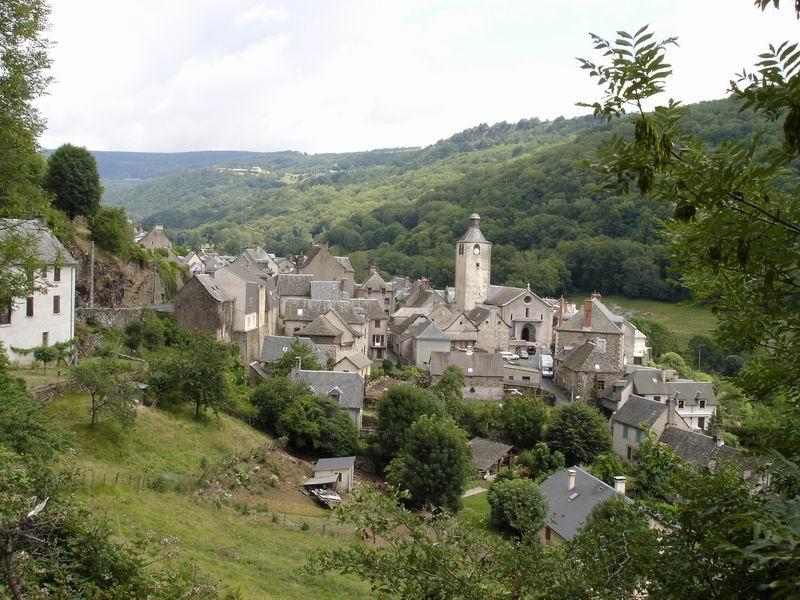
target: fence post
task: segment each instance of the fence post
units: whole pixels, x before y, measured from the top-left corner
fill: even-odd
[[[285,528],[286,524],[286,513],[284,513],[283,516],[283,525]]]
[[[117,485],[119,477],[119,471],[116,475],[114,483],[114,485]]]

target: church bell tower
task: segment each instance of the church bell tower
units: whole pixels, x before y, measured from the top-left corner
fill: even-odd
[[[470,225],[468,230],[456,244],[455,277],[455,297],[457,309],[467,311],[482,303],[488,298],[489,292],[491,269],[491,251],[492,243],[486,240],[480,229],[480,216],[474,212],[470,217]]]

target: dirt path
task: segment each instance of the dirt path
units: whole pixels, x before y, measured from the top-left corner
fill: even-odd
[[[477,487],[466,490],[462,495],[463,498],[487,492],[488,490],[485,488],[480,487]]]

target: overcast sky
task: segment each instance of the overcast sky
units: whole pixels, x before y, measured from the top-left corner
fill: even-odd
[[[751,64],[768,43],[798,38],[799,26],[788,8],[760,13],[749,0],[523,0],[519,1],[289,0],[282,2],[250,0],[53,0],[51,31],[54,84],[39,104],[49,123],[41,144],[50,149],[68,141],[96,150],[173,151],[222,149],[266,151],[290,149],[311,152],[335,152],[401,146],[424,146],[482,122],[514,121],[535,116],[545,119],[582,114],[575,101],[597,99],[599,91],[578,67],[575,56],[592,57],[589,31],[606,37],[650,23],[658,37],[679,36],[680,47],[669,52],[675,72],[668,92],[686,102],[724,97],[730,76]]]

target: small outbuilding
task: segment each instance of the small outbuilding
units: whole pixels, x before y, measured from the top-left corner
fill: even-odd
[[[355,456],[349,457],[345,457],[323,458],[318,460],[313,469],[313,477],[307,479],[303,484],[305,487],[314,486],[331,486],[338,491],[351,493],[354,479],[354,468]]]
[[[485,477],[497,472],[504,466],[511,466],[512,458],[511,453],[513,446],[482,438],[477,437],[470,440],[468,444],[471,450],[473,466]]]

